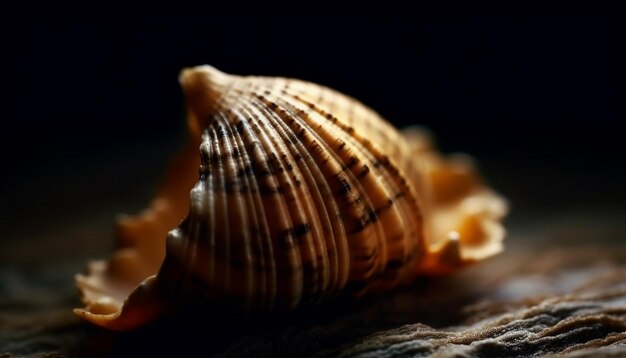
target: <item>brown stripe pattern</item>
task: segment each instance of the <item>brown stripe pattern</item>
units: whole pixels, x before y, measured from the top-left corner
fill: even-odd
[[[348,288],[359,294],[384,286],[392,286],[411,273],[409,262],[423,253],[421,214],[415,192],[392,159],[382,151],[395,153],[407,150],[399,132],[373,112],[355,100],[324,87],[300,81],[272,78],[227,76],[211,68],[205,67],[187,75],[182,80],[191,99],[199,92],[204,94],[204,104],[190,102],[191,112],[201,131],[201,156],[200,179],[191,194],[191,211],[169,246],[184,245],[184,249],[172,248],[171,252],[180,252],[179,264],[192,266],[191,274],[201,277],[206,283],[206,294],[237,301],[251,309],[293,308],[302,302],[314,302]],[[373,143],[385,142],[382,148]]]

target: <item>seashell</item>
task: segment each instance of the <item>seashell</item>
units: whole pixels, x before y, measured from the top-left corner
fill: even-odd
[[[131,329],[151,321],[165,312],[177,311],[187,298],[209,305],[225,304],[246,313],[289,310],[339,295],[355,295],[388,290],[422,275],[442,274],[501,252],[505,232],[500,222],[507,210],[505,200],[485,186],[474,170],[470,159],[461,156],[444,158],[435,152],[425,132],[413,127],[400,132],[369,108],[354,99],[323,86],[294,79],[227,75],[208,65],[182,70],[180,80],[187,99],[190,143],[171,166],[164,183],[149,208],[137,216],[122,218],[118,224],[117,249],[109,260],[90,262],[87,275],[77,275],[76,280],[86,307],[74,312],[85,320],[110,329]]]

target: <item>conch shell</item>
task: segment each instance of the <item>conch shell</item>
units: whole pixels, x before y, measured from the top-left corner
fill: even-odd
[[[183,70],[180,77],[188,105],[189,146],[172,165],[163,186],[147,210],[135,217],[119,221],[117,249],[108,261],[90,262],[87,275],[76,278],[86,308],[74,312],[85,320],[110,329],[129,329],[143,325],[168,311],[176,311],[187,296],[207,305],[227,304],[243,311],[289,310],[343,293],[358,296],[373,291],[383,291],[411,281],[419,275],[441,274],[500,253],[505,232],[500,222],[507,210],[505,201],[481,182],[467,157],[443,158],[433,150],[428,137],[414,127],[401,132],[359,101],[322,86],[294,79],[227,75],[208,65]]]

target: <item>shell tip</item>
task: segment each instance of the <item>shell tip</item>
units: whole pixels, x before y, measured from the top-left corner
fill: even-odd
[[[181,71],[179,77],[179,81],[183,87],[183,88],[187,88],[188,86],[192,85],[200,79],[207,79],[211,82],[222,82],[228,75],[225,73],[210,65],[201,65],[197,66],[185,68]],[[220,78],[222,81],[219,81]]]
[[[217,105],[222,97],[223,88],[227,85],[230,80],[228,75],[209,65],[204,65],[195,67],[183,69],[180,74],[179,81],[184,91],[191,118],[190,123],[191,128],[200,127],[204,127],[197,122],[201,119],[203,120],[215,112]]]

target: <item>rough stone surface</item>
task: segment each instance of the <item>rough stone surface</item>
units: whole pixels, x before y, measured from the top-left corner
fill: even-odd
[[[185,355],[200,351],[205,355],[226,356],[272,356],[276,355],[366,357],[416,356],[421,357],[534,357],[560,354],[569,357],[611,357],[626,356],[626,245],[612,236],[625,234],[621,228],[607,229],[606,225],[567,224],[569,220],[522,230],[513,228],[506,252],[498,257],[443,279],[425,279],[389,294],[357,300],[340,299],[312,310],[245,320],[198,312],[182,317],[167,318],[147,328],[127,333],[108,332],[81,322],[73,316],[70,309],[80,306],[72,275],[84,269],[85,257],[106,254],[110,231],[101,229],[110,223],[110,219],[94,219],[69,232],[55,231],[55,236],[41,235],[30,242],[15,240],[7,242],[0,255],[0,357],[26,356],[43,357],[87,356],[97,357]],[[62,239],[69,237],[93,237],[100,243],[89,249]]]

